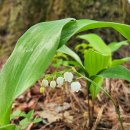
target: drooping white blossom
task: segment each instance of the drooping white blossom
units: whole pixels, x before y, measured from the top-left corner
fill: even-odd
[[[64,78],[62,77],[58,77],[56,80],[57,84],[59,85],[63,85],[64,81]]]
[[[48,85],[48,80],[44,79],[42,81],[42,85],[45,87],[49,86]]]
[[[55,82],[54,80],[50,82],[50,87],[55,88],[56,86],[56,80]]]
[[[73,75],[71,72],[66,72],[65,71],[64,76],[65,81],[70,82],[72,82],[74,76]]]
[[[74,92],[78,92],[81,88],[81,84],[78,82],[72,82],[71,85],[71,91]]]

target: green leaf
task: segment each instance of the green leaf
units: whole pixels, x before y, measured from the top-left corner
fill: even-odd
[[[18,110],[14,111],[11,115],[10,120],[16,118],[14,117],[19,117],[22,112],[23,111]]]
[[[130,82],[130,71],[126,68],[124,66],[118,65],[120,66],[116,66],[106,69],[99,74],[98,76],[105,78],[117,78],[126,80]]]
[[[113,42],[108,45],[108,46],[111,50],[111,52],[117,51],[119,48],[125,45],[129,45],[128,41],[122,41],[120,42]]]
[[[91,49],[90,49],[86,51],[84,57],[85,60],[84,61],[85,68],[87,71],[90,77],[95,75],[102,70],[110,66],[111,62],[111,56],[107,56],[100,53]]]
[[[24,119],[20,121],[20,125],[22,129],[28,128],[27,127],[31,122],[26,118],[24,118]]]
[[[21,112],[20,117],[26,117],[27,114],[25,112]]]
[[[5,125],[1,127],[0,126],[0,130],[15,130],[16,128],[16,126],[12,124],[8,124],[10,125]]]
[[[32,110],[29,112],[28,113],[26,116],[28,120],[31,120],[33,118],[34,110]]]
[[[97,21],[85,19],[81,19],[83,20],[78,20],[74,23],[76,24],[72,26],[73,32],[78,33],[86,30],[98,28],[103,28],[107,27],[112,28],[119,32],[130,42],[130,26],[125,24],[110,22]],[[67,27],[66,29],[68,29]],[[76,26],[78,27],[75,27]],[[72,30],[71,31],[72,33]],[[65,41],[65,38],[64,39]]]
[[[96,28],[107,27],[111,27],[118,31],[119,32],[129,41],[130,41],[130,26],[124,24],[120,24],[111,22],[101,22],[85,19],[87,20],[74,20],[71,18],[67,19],[65,19],[48,22],[45,22],[37,24],[32,27],[19,39],[13,52],[1,71],[0,74],[0,125],[8,124],[10,119],[11,107],[12,103],[16,97],[23,93],[26,89],[32,86],[43,74],[45,70],[46,70],[58,48],[65,44],[74,34],[87,30]]]
[[[91,46],[97,51],[105,55],[111,55],[111,53],[110,49],[105,43],[98,35],[94,34],[84,34],[86,35],[82,35],[78,36],[78,37],[87,41],[88,41]]]
[[[90,88],[90,92],[93,99],[95,99],[100,91],[102,86],[103,80],[104,79],[100,77],[96,77],[93,81],[98,85],[96,86],[92,83],[91,82]]]
[[[21,130],[17,125],[15,129],[16,130]]]
[[[55,53],[59,45],[61,33],[64,26],[66,24],[73,19],[63,19],[65,20],[60,20],[56,21],[41,23],[37,24],[32,27],[19,39],[13,52],[6,64],[5,64],[3,69],[0,74],[0,125],[9,123],[11,106],[14,99],[22,93],[29,87],[35,83],[43,74],[43,73],[47,68],[51,61],[51,60]]]
[[[112,62],[112,66],[120,65],[126,62],[130,61],[130,57],[125,57],[125,58],[113,60]]]
[[[80,58],[76,53],[66,46],[64,45],[56,51],[64,53],[70,56],[77,61],[77,64],[78,62],[83,69],[84,67]]]
[[[39,118],[35,118],[33,121],[33,123],[38,123],[42,121],[44,119]]]

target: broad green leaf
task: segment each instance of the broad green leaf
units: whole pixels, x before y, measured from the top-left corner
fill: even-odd
[[[83,69],[84,69],[84,67],[80,58],[77,54],[65,45],[64,45],[56,51],[64,53],[70,56],[78,62]]]
[[[0,125],[6,124],[9,123],[11,106],[14,99],[22,93],[29,87],[35,83],[43,74],[43,73],[47,68],[51,61],[51,60],[55,53],[59,45],[61,33],[64,26],[66,24],[73,19],[66,19],[62,20],[54,21],[50,22],[46,22],[37,24],[32,27],[19,39],[13,52],[6,64],[5,64],[3,69],[0,74],[0,121]]]
[[[117,78],[126,80],[130,82],[130,71],[126,68],[124,66],[118,65],[120,66],[115,66],[107,69],[103,71],[99,74],[100,77],[107,78]]]
[[[73,30],[76,30],[74,32],[78,33],[76,32],[81,32],[85,30],[93,29],[98,28],[102,28],[107,27],[112,28],[119,32],[129,41],[130,41],[130,26],[125,24],[110,22],[97,21],[85,19],[81,20],[77,20],[75,23],[75,25],[73,25]],[[74,29],[74,26],[78,26],[77,27]]]
[[[28,30],[18,41],[14,50],[7,62],[4,66],[0,73],[0,125],[8,124],[9,123],[11,108],[12,103],[16,97],[23,93],[27,88],[31,87],[43,74],[45,70],[46,70],[58,48],[65,44],[74,34],[87,30],[96,28],[107,27],[111,27],[119,32],[129,41],[130,41],[130,26],[124,24],[120,24],[111,22],[101,22],[85,19],[87,20],[74,20],[70,18],[71,19],[66,19],[40,23],[35,25]]]
[[[105,55],[102,54],[94,50],[90,49],[86,51],[84,57],[85,60],[84,61],[85,68],[87,71],[90,77],[91,76],[96,75],[97,73],[106,68],[110,66],[111,62],[111,56]]]
[[[125,57],[125,58],[113,60],[112,62],[112,66],[120,65],[126,62],[130,61],[130,57]]]
[[[98,35],[94,34],[84,34],[86,35],[82,35],[78,36],[78,37],[87,41],[88,41],[91,46],[97,51],[105,55],[111,55],[111,53],[110,49],[105,43]]]
[[[12,124],[8,124],[10,125],[5,125],[1,127],[0,126],[0,130],[16,130],[16,126]]]
[[[125,45],[129,45],[128,41],[122,41],[120,42],[113,42],[108,45],[108,46],[111,50],[111,52],[117,51],[119,48]]]
[[[93,81],[98,85],[96,86],[92,83],[91,82],[90,88],[90,92],[93,99],[95,99],[100,91],[102,86],[103,80],[104,79],[100,77],[96,77]]]

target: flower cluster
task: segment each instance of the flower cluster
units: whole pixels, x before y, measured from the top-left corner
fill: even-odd
[[[59,87],[63,85],[64,85],[65,81],[66,82],[70,83],[70,87],[72,92],[78,92],[81,88],[81,84],[77,81],[73,82],[73,78],[74,78],[73,74],[70,72],[65,72],[63,76],[64,77],[58,77],[55,82],[55,80],[52,80],[49,84],[48,80],[44,79],[42,81],[42,87],[40,88],[40,92],[43,93],[44,91],[44,87],[49,87],[50,86],[51,88],[55,88],[58,84]]]

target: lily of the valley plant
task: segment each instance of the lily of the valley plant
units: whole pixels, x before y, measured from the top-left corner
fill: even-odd
[[[80,91],[81,87],[80,83],[77,81],[73,81],[73,77],[74,77],[72,73],[70,72],[65,72],[64,75],[64,77],[57,77],[56,81],[54,80],[50,81],[50,85],[47,79],[43,79],[42,82],[40,89],[40,92],[43,93],[44,93],[45,87],[49,87],[54,88],[57,86],[58,87],[62,87],[67,81],[70,85],[70,89],[72,92],[76,92]]]
[[[23,35],[18,41],[15,48],[10,57],[4,66],[0,73],[0,130],[15,130],[15,125],[8,124],[10,123],[10,117],[12,104],[15,99],[16,98],[35,83],[38,79],[40,79],[44,72],[50,64],[51,60],[56,52],[56,51],[62,47],[62,51],[66,52],[67,54],[69,50],[68,48],[64,50],[64,46],[73,35],[81,32],[87,30],[97,28],[106,27],[110,27],[121,33],[129,42],[130,40],[130,26],[123,24],[116,23],[110,22],[100,22],[86,19],[80,20],[76,20],[72,18],[69,18],[65,19],[53,21],[39,23],[33,26],[28,30]],[[110,65],[108,69],[106,66],[100,75],[100,76],[105,77],[113,77],[122,78],[127,80],[130,81],[130,72],[125,68],[121,66],[115,67],[111,67]],[[77,55],[74,55],[75,59],[79,62],[81,66],[85,69],[81,61]],[[105,47],[102,48],[108,53],[106,54],[110,53]],[[99,57],[101,54],[98,52],[92,51],[89,53],[99,53]],[[97,46],[102,46],[98,43],[97,41]],[[92,70],[91,75],[93,75],[94,74]],[[115,73],[114,75],[112,74]]]

